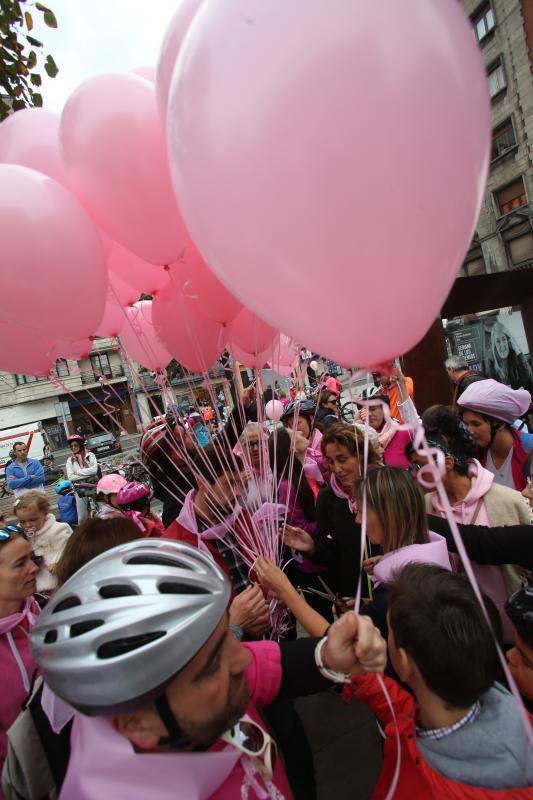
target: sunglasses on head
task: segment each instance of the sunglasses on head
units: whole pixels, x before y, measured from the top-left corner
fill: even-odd
[[[261,771],[270,781],[273,777],[277,753],[276,743],[266,731],[246,714],[241,720],[221,737],[226,742],[236,747],[244,753],[254,759],[261,759]]]
[[[11,524],[8,524],[1,528],[0,529],[0,543],[4,543],[16,537],[12,534],[17,534],[25,538],[26,538],[23,530],[19,526]]]

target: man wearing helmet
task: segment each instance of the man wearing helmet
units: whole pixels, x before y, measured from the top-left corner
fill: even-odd
[[[62,800],[99,800],[104,797],[144,800],[148,797],[181,797],[190,800],[233,800],[240,797],[290,799],[291,795],[276,748],[257,711],[279,697],[293,697],[326,689],[328,681],[346,682],[349,674],[384,670],[387,646],[369,618],[348,614],[336,622],[323,640],[305,639],[279,645],[271,641],[240,645],[228,629],[227,609],[231,588],[222,570],[205,554],[182,543],[159,540],[139,540],[115,547],[85,565],[56,594],[37,621],[32,637],[33,656],[42,670],[48,688],[77,710],[72,730],[70,763],[61,792]]]

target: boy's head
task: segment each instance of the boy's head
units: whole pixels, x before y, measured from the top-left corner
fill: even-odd
[[[197,485],[198,495],[203,498],[212,514],[224,517],[231,513],[242,492],[243,486],[241,474],[242,470],[242,460],[229,450],[219,446],[209,444],[198,452],[194,460],[193,470]]]
[[[515,592],[506,603],[506,611],[515,628],[515,646],[507,652],[507,656],[512,674],[523,697],[529,701],[533,701],[533,584]]]
[[[482,610],[466,576],[452,573],[436,566],[421,564],[408,564],[397,574],[389,585],[388,613],[389,627],[389,657],[400,679],[416,691],[422,683],[451,709],[462,709],[471,706],[499,677],[501,668],[495,644],[494,634],[487,624]],[[487,606],[491,619],[496,610],[490,601]]]

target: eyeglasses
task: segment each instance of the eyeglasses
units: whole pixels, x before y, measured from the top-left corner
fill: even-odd
[[[273,778],[277,753],[276,743],[266,731],[246,714],[245,714],[238,723],[220,737],[225,741],[256,760],[265,757],[259,763],[262,774],[270,780]]]
[[[13,534],[17,534],[22,536],[26,538],[23,530],[18,526],[11,524],[9,524],[0,529],[0,544],[8,541],[14,538]]]

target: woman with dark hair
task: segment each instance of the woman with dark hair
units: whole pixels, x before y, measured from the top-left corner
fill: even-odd
[[[461,417],[478,451],[479,462],[493,474],[496,483],[521,491],[526,487],[528,477],[530,473],[529,456],[533,449],[533,435],[517,431],[512,425],[529,410],[531,403],[531,394],[525,389],[516,390],[491,379],[486,379],[472,384],[464,391],[458,401]]]
[[[71,481],[75,489],[77,484],[87,482],[96,482],[98,474],[98,462],[96,456],[91,452],[86,449],[86,441],[84,435],[74,434],[67,439],[72,454],[65,463],[67,479]],[[88,508],[86,499],[79,496],[76,492],[76,506],[78,518],[78,523],[84,522],[88,515]]]
[[[321,390],[318,399],[318,405],[316,413],[315,424],[323,431],[335,423],[339,422],[339,398],[337,394],[326,387]]]
[[[303,464],[306,475],[319,485],[323,484],[327,470],[321,447],[322,433],[316,425],[317,408],[314,400],[307,399],[302,401],[297,400],[288,404],[285,408],[281,417],[281,421],[284,427],[294,433],[295,441],[294,445],[303,456]]]
[[[495,483],[494,476],[473,457],[473,444],[453,410],[445,406],[433,406],[423,416],[428,445],[441,451],[444,457],[444,471],[442,481],[455,520],[462,524],[477,524],[487,526],[526,525],[531,523],[531,513],[527,502],[517,491]],[[477,579],[483,592],[493,600],[500,614],[504,630],[504,641],[512,642],[512,630],[504,610],[504,605],[508,597],[520,584],[521,576],[514,567],[484,566],[473,564]],[[436,490],[426,493],[426,508],[429,514],[446,517],[446,511]],[[411,449],[410,460],[415,472],[427,464],[427,458]]]
[[[363,423],[368,412],[368,424],[377,434],[379,444],[383,452],[383,460],[386,465],[400,467],[406,469],[410,466],[405,451],[406,447],[413,437],[409,430],[400,430],[399,422],[391,418],[385,419],[384,404],[390,409],[390,399],[388,395],[377,395],[372,397],[372,405],[362,409],[360,413],[361,422]]]

